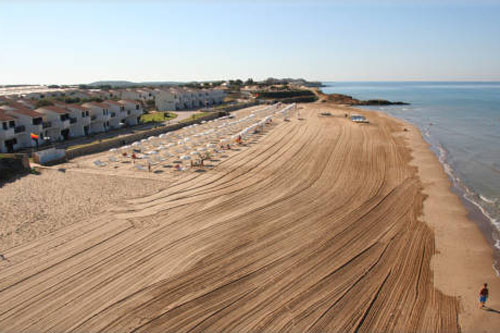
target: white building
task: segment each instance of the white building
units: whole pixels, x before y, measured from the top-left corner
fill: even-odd
[[[155,95],[153,90],[148,88],[141,88],[136,90],[136,91],[139,95],[139,99],[144,101],[155,100]]]
[[[45,121],[43,132],[45,137],[49,137],[51,141],[55,141],[66,140],[70,138],[70,112],[63,108],[56,106],[45,106],[34,110],[37,112],[44,115]]]
[[[125,106],[118,102],[111,100],[107,100],[102,103],[108,105],[108,109],[110,113],[110,126],[112,129],[116,129],[121,127],[121,125],[126,123],[127,113],[125,109]]]
[[[126,123],[131,126],[136,125],[138,124],[140,120],[140,116],[143,114],[143,110],[140,103],[136,101],[127,99],[123,99],[118,101],[124,108],[127,114],[125,120]]]
[[[90,113],[91,122],[90,123],[90,132],[93,133],[106,132],[110,127],[110,113],[107,104],[95,102],[82,103],[82,107],[89,109]]]
[[[7,142],[9,146],[16,150],[16,149],[34,147],[36,146],[36,142],[31,137],[31,133],[35,134],[39,136],[38,143],[41,144],[44,142],[43,135],[44,124],[43,115],[33,110],[22,108],[14,108],[10,105],[0,107],[3,109],[3,113],[15,119],[14,136],[14,140]]]
[[[155,104],[158,111],[175,111],[176,109],[176,101],[175,96],[171,91],[167,90],[162,90],[158,89],[154,91],[156,95],[155,98]]]
[[[86,136],[90,134],[90,113],[89,109],[83,107],[77,104],[56,103],[56,106],[67,110],[70,114],[70,137],[75,137]]]
[[[16,118],[13,117],[7,114],[4,110],[0,110],[0,152],[5,153],[10,152],[14,152],[19,146],[15,136]]]
[[[141,94],[134,89],[122,89],[120,94],[120,98],[125,99],[137,100],[140,99]]]
[[[166,111],[181,110],[219,104],[223,103],[225,96],[225,91],[218,89],[196,89],[186,88],[173,87],[166,89],[156,89],[154,90],[156,108],[160,111]]]
[[[210,100],[212,104],[220,104],[224,102],[225,95],[226,95],[224,91],[220,89],[208,89],[208,97]]]

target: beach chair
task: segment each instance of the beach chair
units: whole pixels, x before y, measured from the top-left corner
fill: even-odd
[[[103,167],[107,165],[106,163],[99,160],[96,160],[92,163],[95,163],[93,164],[99,167]]]

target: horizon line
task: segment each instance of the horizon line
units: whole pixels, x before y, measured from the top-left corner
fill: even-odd
[[[210,82],[238,80],[238,78],[233,79],[221,79],[199,80],[158,80],[135,81],[123,80],[100,80],[88,83],[12,83],[0,83],[0,87],[13,86],[40,86],[57,85],[61,86],[88,85],[98,82],[126,82],[134,84],[155,83],[159,83],[163,82],[168,83],[197,83]],[[327,80],[303,79],[308,82],[393,82],[397,83],[412,82],[458,82],[481,83],[500,83],[500,79],[488,79],[454,80],[442,80],[440,79],[436,80],[432,79],[404,80],[384,80],[386,79],[378,80]],[[254,80],[254,82],[261,82],[268,79]],[[285,78],[268,77],[271,78],[280,80]],[[291,78],[296,80],[301,78]],[[239,80],[246,81],[242,79]]]

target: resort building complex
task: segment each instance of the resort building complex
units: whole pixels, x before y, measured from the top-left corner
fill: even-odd
[[[0,153],[13,152],[19,149],[36,147],[45,143],[65,140],[108,131],[126,126],[133,126],[138,124],[146,106],[153,104],[158,111],[173,111],[203,107],[222,103],[225,96],[224,90],[214,89],[195,89],[175,87],[160,88],[114,89],[107,90],[95,89],[56,89],[23,93],[19,92],[0,97]],[[48,100],[50,105],[37,105],[42,100]]]

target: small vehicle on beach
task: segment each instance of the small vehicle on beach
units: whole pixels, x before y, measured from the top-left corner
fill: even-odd
[[[362,115],[356,114],[352,114],[351,117],[351,121],[358,123],[369,123],[369,121]]]

